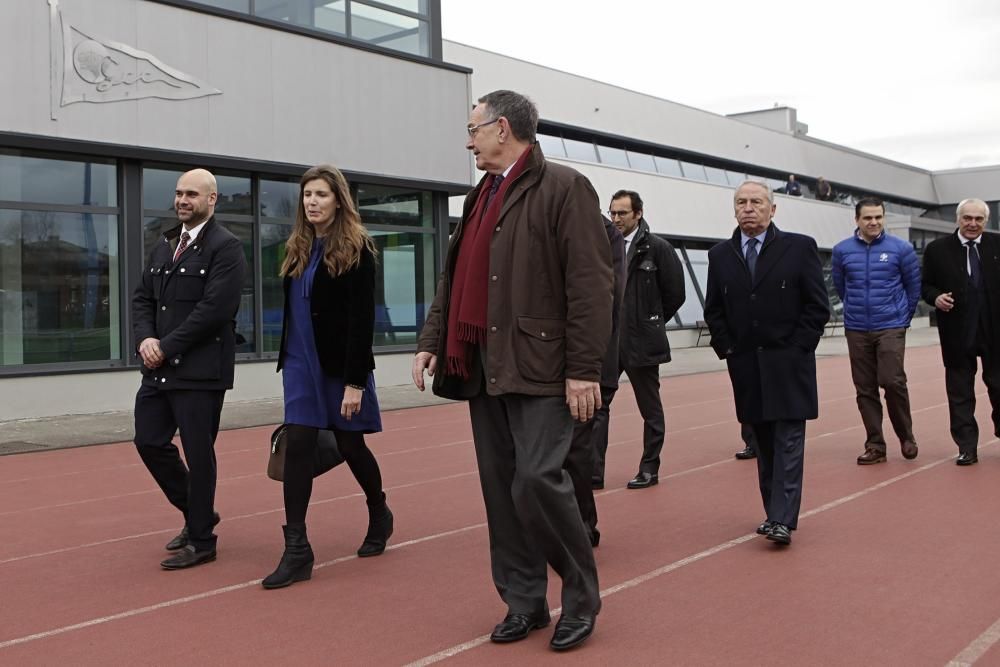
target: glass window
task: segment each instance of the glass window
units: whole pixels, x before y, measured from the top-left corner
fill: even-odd
[[[375,225],[401,225],[431,227],[433,223],[432,204],[432,193],[418,190],[367,184],[362,184],[357,187],[357,199],[359,211],[366,226]]]
[[[322,2],[318,3],[314,10],[314,26],[318,29],[342,35],[346,33],[346,4],[344,0],[338,0],[331,2]]]
[[[0,201],[69,205],[118,207],[116,167],[114,161],[78,161],[60,160],[28,156],[19,151],[0,151]]]
[[[709,182],[716,184],[729,186],[725,171],[721,169],[709,166],[705,166],[705,171]]]
[[[629,163],[624,149],[598,145],[597,149],[601,163],[620,167],[629,168]]]
[[[34,211],[0,210],[0,366],[68,362],[113,360],[121,358],[120,323],[122,305],[119,298],[118,218],[114,215]]]
[[[566,152],[561,137],[541,134],[537,134],[536,137],[538,142],[541,147],[543,152],[546,157],[566,157]]]
[[[694,280],[697,281],[701,294],[704,294],[707,286],[708,260],[708,250],[695,250],[687,248],[686,252],[690,263],[689,269],[684,271],[685,281],[685,302],[678,311],[678,316],[683,326],[690,327],[696,326],[697,322],[703,319],[703,306],[694,285]],[[694,279],[690,276],[693,271]],[[679,256],[682,262],[684,258]]]
[[[297,178],[288,180],[275,180],[262,178],[260,182],[259,197],[259,213],[262,218],[277,218],[294,221],[298,206],[299,186]]]
[[[653,156],[648,154],[629,151],[627,151],[627,155],[629,162],[631,168],[651,172],[657,172]]]
[[[563,142],[565,146],[567,157],[583,161],[592,162],[597,162],[594,144],[590,142],[584,142],[566,138],[564,137]]]
[[[427,0],[377,0],[378,4],[392,6],[412,13],[427,14]]]
[[[284,303],[283,279],[278,275],[286,254],[285,244],[292,230],[292,224],[274,224],[269,222],[260,224],[261,244],[261,276],[263,313],[262,314],[263,329],[261,333],[264,352],[279,352]]]
[[[363,4],[354,0],[351,4],[351,37],[382,46],[419,55],[429,55],[429,22]]]
[[[413,232],[387,232],[371,230],[379,252],[378,273],[376,279],[376,309],[374,345],[414,344],[433,300],[436,283],[436,275],[434,259],[435,235]]]
[[[680,177],[683,177],[679,162],[675,159],[656,156],[654,158],[657,172],[664,175]]]
[[[147,211],[165,211],[173,209],[177,182],[185,169],[143,168],[142,176],[143,208]],[[253,215],[250,175],[233,176],[215,173],[218,189],[218,197],[215,211],[216,215],[223,214]]]
[[[684,178],[700,180],[704,181],[707,180],[704,165],[682,161],[681,162],[681,166]]]
[[[247,264],[247,270],[241,292],[240,304],[236,316],[236,353],[254,353],[256,344],[255,333],[254,281],[255,271],[253,243],[253,225],[248,223],[239,223],[220,220],[219,224],[235,235],[241,241]]]
[[[728,184],[734,187],[737,187],[744,182],[748,178],[746,174],[742,172],[738,172],[726,170],[726,175]]]

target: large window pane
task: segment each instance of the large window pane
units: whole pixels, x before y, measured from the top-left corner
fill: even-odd
[[[685,178],[694,179],[703,181],[707,180],[704,165],[682,161],[681,162],[682,171]]]
[[[705,170],[707,176],[707,180],[712,183],[722,185],[728,185],[728,181],[724,170],[706,165]]]
[[[737,187],[743,183],[747,179],[747,175],[744,173],[727,170],[726,173],[728,184],[734,187]]]
[[[351,3],[351,34],[352,38],[419,55],[429,55],[429,24],[424,21],[360,3],[355,1]]]
[[[291,232],[292,225],[263,223],[260,226],[261,242],[261,275],[263,312],[262,317],[263,324],[262,339],[264,352],[275,352],[279,351],[283,313],[283,279],[278,275],[286,254],[285,244]]]
[[[219,220],[220,224],[232,233],[241,241],[247,264],[247,269],[242,288],[239,309],[236,315],[236,353],[253,353],[255,349],[254,284],[255,268],[253,246],[253,226],[249,224]]]
[[[427,14],[428,10],[427,5],[427,0],[377,0],[378,3],[384,5],[388,5],[414,13]]]
[[[401,225],[431,227],[433,224],[432,197],[431,193],[419,190],[375,185],[362,184],[357,187],[357,199],[359,209],[364,225]]]
[[[117,194],[116,168],[113,161],[77,161],[59,160],[26,156],[19,151],[0,151],[0,201],[13,201],[17,202],[112,207],[118,207]]]
[[[680,177],[683,177],[679,162],[675,159],[658,156],[654,157],[657,172],[664,175]]]
[[[259,210],[261,218],[277,218],[294,221],[297,212],[299,191],[298,179],[288,180],[282,180],[260,179]]]
[[[563,145],[562,138],[558,136],[553,136],[541,134],[537,134],[536,137],[545,157],[566,157],[566,151]]]
[[[628,150],[627,155],[631,168],[651,172],[656,172],[656,169],[653,156],[648,154],[629,151]]]
[[[113,360],[122,357],[119,333],[121,306],[118,296],[119,280],[117,216],[76,213],[0,210],[0,362],[4,366],[64,362]]]
[[[597,162],[594,144],[590,142],[585,142],[564,138],[563,140],[566,150],[567,157],[574,159],[590,162]]]
[[[629,168],[628,158],[626,156],[625,150],[606,146],[598,145],[597,148],[601,163],[625,168]]]
[[[703,306],[694,285],[690,272],[686,268],[684,272],[685,282],[685,302],[677,313],[683,327],[694,327],[698,321],[703,320]],[[704,295],[707,284],[708,262],[708,250],[686,249],[691,268],[700,288],[700,292]],[[679,258],[683,262],[683,258],[678,254]]]
[[[346,4],[344,0],[337,0],[332,2],[321,3],[317,5],[314,11],[314,23],[316,28],[338,34],[346,34]]]
[[[374,345],[414,344],[425,321],[427,311],[433,299],[436,282],[434,263],[435,236],[431,234],[417,233],[383,232],[375,230],[371,232],[379,251],[379,266],[376,281],[376,311]]]

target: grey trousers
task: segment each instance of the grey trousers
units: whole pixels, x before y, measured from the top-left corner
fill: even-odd
[[[490,396],[483,391],[469,402],[474,441],[487,516],[493,580],[510,613],[538,613],[546,610],[547,562],[563,580],[562,599],[563,616],[592,616],[600,610],[599,589],[593,551],[575,498],[573,485],[563,466],[569,451],[573,430],[573,422],[563,397],[542,397],[519,395]]]

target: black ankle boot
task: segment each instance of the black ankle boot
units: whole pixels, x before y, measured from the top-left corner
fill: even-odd
[[[387,541],[393,532],[393,515],[384,501],[376,507],[369,507],[369,527],[363,543],[356,554],[360,557],[368,557],[382,554],[385,550]]]
[[[310,580],[314,563],[314,556],[306,536],[306,527],[304,523],[284,525],[285,550],[276,570],[262,581],[262,586],[266,589],[273,589],[285,587],[299,581]]]

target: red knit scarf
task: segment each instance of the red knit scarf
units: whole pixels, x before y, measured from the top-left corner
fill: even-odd
[[[517,160],[487,208],[485,206],[489,191],[497,177],[493,176],[483,183],[474,206],[465,224],[459,244],[449,304],[445,373],[468,379],[470,371],[470,353],[473,346],[483,343],[486,337],[489,275],[490,243],[502,206],[505,192],[524,170],[527,157],[531,152],[530,146]]]

